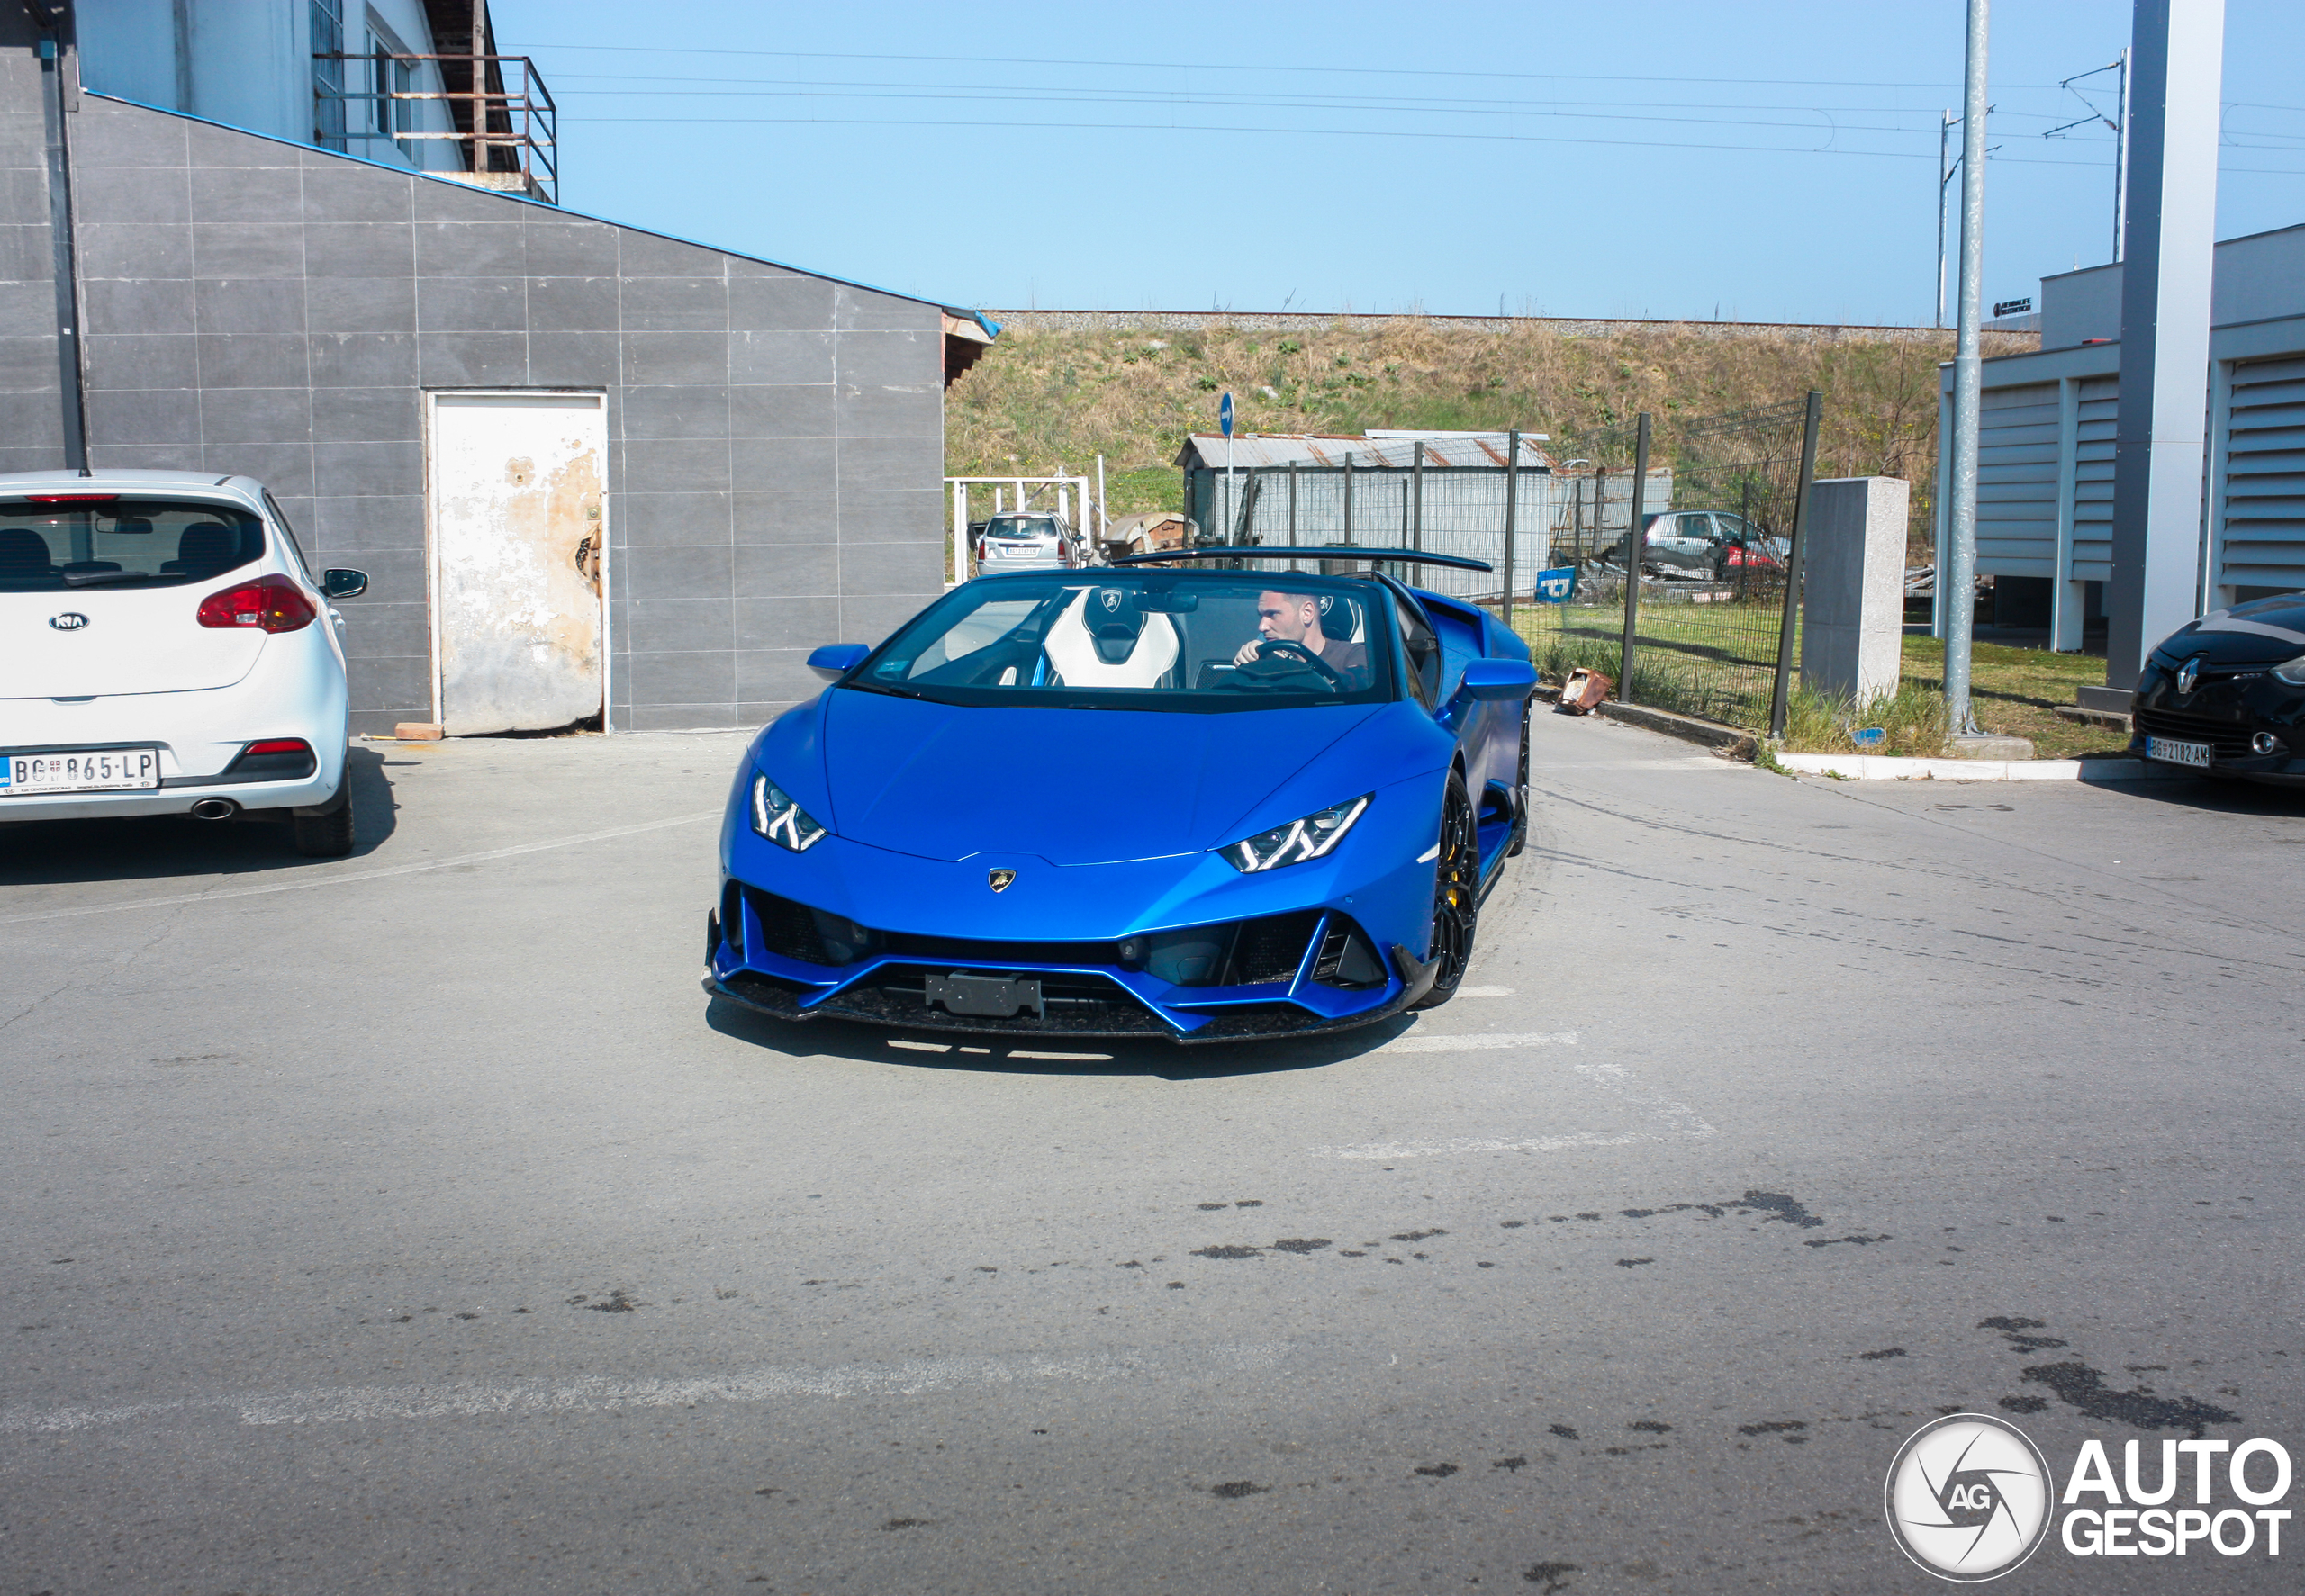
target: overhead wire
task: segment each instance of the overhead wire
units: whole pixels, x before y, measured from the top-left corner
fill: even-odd
[[[1020,132],[1045,131],[1140,131],[1195,134],[1216,133],[1505,142],[1746,153],[1820,154],[1911,160],[1936,159],[1936,152],[1847,149],[1832,146],[1760,145],[1654,140],[1617,140],[1575,136],[1404,129],[1310,128],[1250,124],[883,118],[810,116],[780,117],[584,117],[584,124],[710,125],[865,126],[990,130]],[[1998,165],[2029,165],[2096,169],[2102,161],[2017,157],[1995,153],[1992,158]],[[2259,168],[2220,165],[2221,171],[2305,176],[2305,168]],[[2108,140],[2068,142],[2111,144]]]
[[[1142,70],[1239,71],[1353,76],[1468,77],[1517,81],[1739,84],[1769,86],[1803,86],[1959,89],[1958,80],[1911,82],[1845,79],[1777,79],[1591,73],[1520,73],[1458,68],[1384,68],[1243,63],[1210,60],[1183,61],[1121,61],[1081,59],[746,50],[719,48],[563,43],[531,45],[531,50],[562,50],[612,52],[621,55],[648,53],[808,59],[882,60],[951,65],[1083,67]],[[2003,88],[2056,88],[2057,84],[2006,84]]]
[[[1753,113],[1747,116],[1697,116],[1614,108],[1614,103],[1591,100],[1471,100],[1435,95],[1296,95],[1268,88],[1237,93],[1125,87],[1002,90],[945,84],[569,71],[555,75],[578,85],[562,91],[568,98],[785,98],[827,102],[934,101],[973,104],[1116,104],[1134,109],[1311,112],[1335,111],[1385,117],[1424,114],[1808,131],[1824,136],[1816,145],[1602,138],[1469,130],[1241,125],[1171,119],[1169,122],[803,115],[577,115],[582,123],[638,125],[814,125],[1083,131],[1157,131],[1523,142],[1743,153],[1816,153],[1921,159],[1928,151],[1849,148],[1836,142],[1844,135],[1918,136],[1939,129],[1839,121],[1847,114],[1922,115],[1923,108],[1894,106],[1807,106],[1709,102],[1688,104],[1685,109]],[[534,49],[776,59],[1173,70],[1216,69],[1362,77],[1475,78],[1504,81],[1733,84],[1747,87],[1800,86],[1928,88],[1950,86],[1887,81],[1723,78],[1595,74],[1541,74],[1406,68],[1266,67],[1238,63],[1129,62],[1057,59],[587,45],[538,45]],[[2265,129],[2223,139],[2223,147],[2286,151],[2291,145],[2250,141],[2296,138]],[[2095,167],[2100,160],[1996,156],[1996,164]],[[2056,115],[2012,108],[1995,112],[2001,121],[2056,121]],[[2305,171],[2227,166],[2227,172],[2305,176]],[[2111,137],[2065,137],[2061,143],[2111,145]],[[666,84],[664,88],[592,86],[595,84]],[[2059,85],[2003,85],[2009,89],[2067,87]],[[2235,103],[2269,111],[2299,108]],[[1772,113],[1822,122],[1772,120]]]

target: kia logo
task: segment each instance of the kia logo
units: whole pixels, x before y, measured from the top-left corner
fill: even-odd
[[[50,617],[48,623],[52,628],[61,631],[73,631],[84,628],[89,625],[89,618],[84,614],[77,612],[65,612]]]

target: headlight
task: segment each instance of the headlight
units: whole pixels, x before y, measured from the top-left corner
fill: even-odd
[[[827,834],[827,830],[806,813],[797,802],[762,774],[756,773],[751,794],[752,826],[758,834],[794,852],[803,852]]]
[[[2305,686],[2305,655],[2300,655],[2273,668],[2273,673],[2277,679],[2292,685]]]
[[[1238,871],[1252,873],[1324,857],[1333,849],[1368,806],[1374,795],[1366,795],[1227,845],[1218,851]]]

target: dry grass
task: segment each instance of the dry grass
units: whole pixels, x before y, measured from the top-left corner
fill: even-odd
[[[1036,473],[1084,466],[1103,453],[1113,513],[1181,507],[1174,458],[1189,430],[1214,431],[1217,393],[1233,392],[1243,431],[1354,434],[1371,427],[1483,429],[1517,426],[1565,440],[1623,425],[1642,410],[1654,415],[1663,442],[1678,420],[1794,401],[1812,386],[1826,395],[1818,475],[1886,474],[1912,482],[1914,526],[1927,526],[1935,455],[1937,362],[1952,355],[1952,335],[1924,331],[1882,338],[1711,335],[1696,328],[1668,326],[1599,335],[1566,334],[1537,322],[1495,333],[1404,317],[1376,327],[1347,326],[1283,335],[1217,324],[1196,332],[1007,330],[947,397],[947,469],[954,474]]]

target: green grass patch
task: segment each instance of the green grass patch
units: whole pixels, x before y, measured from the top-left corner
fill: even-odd
[[[1942,755],[1948,734],[1947,707],[1941,690],[1904,681],[1896,691],[1854,703],[1798,685],[1788,697],[1785,732],[1778,745],[1783,751],[1803,753],[1865,753],[1903,757],[1935,758]],[[1858,733],[1874,729],[1885,734],[1879,743],[1859,745]]]
[[[1757,731],[1767,727],[1775,667],[1775,617],[1762,605],[1644,605],[1640,617],[1632,700]],[[1982,730],[2030,739],[2043,759],[2120,754],[2128,741],[2120,732],[2059,717],[2054,707],[2074,703],[2078,686],[2103,681],[2102,657],[1977,642],[1972,652],[1972,704]],[[1880,753],[1929,758],[1941,753],[1946,733],[1942,642],[1924,636],[1903,638],[1900,690],[1862,705],[1849,705],[1798,687],[1788,702],[1786,751],[1851,752],[1857,730],[1877,727],[1886,733]],[[1546,678],[1558,681],[1579,665],[1620,677],[1622,614],[1596,605],[1516,609],[1515,625]]]

